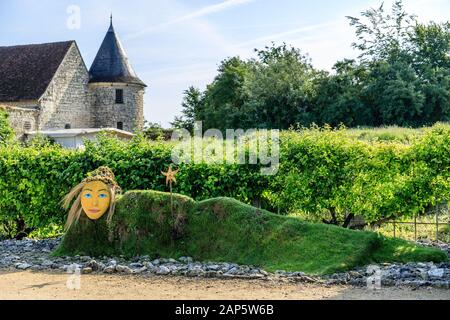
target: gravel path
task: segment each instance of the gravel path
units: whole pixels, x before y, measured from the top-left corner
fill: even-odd
[[[11,240],[0,241],[0,271],[37,271],[41,272],[56,271],[67,273],[76,273],[84,275],[106,275],[111,274],[141,276],[163,276],[169,277],[183,276],[189,278],[202,278],[259,280],[268,282],[273,281],[287,281],[295,283],[305,283],[319,285],[348,285],[366,287],[369,281],[381,287],[394,286],[407,286],[414,289],[432,287],[450,290],[450,263],[425,263],[387,264],[358,268],[347,272],[335,274],[320,278],[307,275],[301,272],[286,272],[281,270],[271,273],[255,266],[238,265],[234,263],[198,262],[189,257],[181,257],[177,259],[151,259],[147,256],[141,256],[126,260],[123,256],[115,257],[90,257],[86,256],[64,257],[52,257],[51,253],[59,243],[60,239],[31,240],[27,239],[21,241]],[[424,245],[437,246],[443,250],[449,252],[449,245],[442,243],[424,243]]]
[[[0,271],[0,299],[95,299],[187,299],[191,300],[214,299],[226,300],[231,299],[280,299],[284,300],[289,299],[301,300],[310,299],[330,299],[334,300],[351,299],[371,300],[375,299],[442,300],[450,300],[449,290],[432,288],[422,288],[414,289],[406,287],[383,287],[379,290],[370,290],[358,287],[339,285],[322,285],[306,283],[293,283],[285,281],[264,281],[258,280],[218,279],[158,276],[148,275],[119,275],[95,274],[81,275],[78,289],[70,289],[66,286],[70,275],[57,271],[49,272],[17,271]]]

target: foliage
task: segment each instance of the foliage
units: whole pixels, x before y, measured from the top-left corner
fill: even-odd
[[[11,126],[10,126],[8,113],[0,108],[0,145],[2,144],[6,144],[11,141],[12,141],[14,136],[14,132]]]
[[[363,61],[384,60],[390,60],[397,57],[402,54],[403,49],[408,42],[413,25],[416,21],[416,17],[405,12],[401,0],[395,0],[390,14],[386,14],[384,8],[384,2],[376,9],[372,8],[362,13],[361,18],[351,17],[347,17],[350,21],[350,25],[355,27],[355,33],[358,40],[352,44],[354,48],[358,49],[361,53],[360,57]]]
[[[217,76],[204,92],[187,90],[183,104],[184,122],[189,128],[195,120],[202,121],[204,129],[215,128],[222,130],[236,128],[271,128],[286,129],[293,125],[329,124],[335,128],[344,123],[347,127],[393,125],[419,127],[450,119],[450,22],[420,24],[414,16],[404,12],[402,1],[396,0],[390,12],[386,12],[384,5],[364,11],[360,17],[347,17],[355,30],[356,38],[353,47],[361,53],[356,60],[344,59],[335,63],[332,74],[314,69],[309,60],[299,49],[285,45],[273,45],[257,51],[256,59],[243,60],[236,57],[225,59],[219,67]]]
[[[116,213],[110,226],[106,228],[105,219],[96,222],[83,220],[65,235],[56,254],[82,254],[103,256],[109,254],[132,256],[145,254],[155,257],[163,256],[176,258],[188,255],[198,260],[229,261],[244,264],[258,265],[270,271],[280,269],[321,274],[344,270],[373,262],[446,261],[446,254],[439,250],[420,247],[403,240],[388,239],[371,232],[355,231],[327,225],[308,223],[294,217],[285,217],[252,207],[230,198],[216,198],[198,202],[181,195],[173,195],[177,214],[175,219],[181,231],[181,236],[175,241],[172,237],[174,223],[170,208],[170,194],[151,191],[130,191],[118,200]]]
[[[194,123],[196,118],[198,118],[198,114],[200,111],[202,100],[202,94],[199,89],[191,86],[186,90],[184,92],[184,97],[182,103],[182,117],[175,117],[174,121],[171,124],[173,128],[180,129],[185,129],[192,133],[194,129]]]
[[[199,200],[223,196],[232,197],[249,204],[260,203],[266,208],[282,214],[300,214],[307,219],[343,225],[345,220],[355,217],[363,218],[366,223],[373,223],[390,218],[423,214],[428,208],[450,200],[450,126],[439,124],[432,127],[419,130],[392,128],[373,130],[354,130],[323,128],[300,129],[282,132],[280,136],[280,166],[278,174],[274,176],[261,175],[259,165],[189,163],[181,164],[174,191]],[[0,224],[12,236],[48,226],[64,224],[65,214],[59,204],[64,195],[84,178],[85,174],[103,165],[109,166],[115,172],[119,185],[125,190],[167,190],[164,177],[161,173],[171,162],[172,142],[149,141],[139,134],[129,143],[102,134],[97,141],[86,141],[86,150],[67,150],[51,144],[24,146],[14,145],[0,148]]]
[[[160,124],[156,123],[153,123],[145,121],[143,129],[139,131],[135,132],[136,139],[144,138],[149,140],[156,141],[166,141],[171,139],[173,131],[172,129],[167,129],[163,128]]]
[[[396,142],[356,140],[343,129],[335,130],[319,128],[286,133],[281,136],[281,149],[282,159],[279,172],[271,181],[271,185],[265,193],[274,205],[287,211],[300,213],[318,221],[322,220],[330,223],[348,225],[355,216],[363,218],[366,223],[373,223],[392,218],[402,217],[411,217],[415,214],[423,214],[429,207],[448,202],[450,198],[450,153],[448,147],[450,136],[450,127],[446,125],[437,125],[427,130],[407,144]]]

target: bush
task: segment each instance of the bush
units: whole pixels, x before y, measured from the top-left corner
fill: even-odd
[[[450,125],[439,124],[422,132],[407,144],[396,141],[360,140],[344,129],[316,128],[282,132],[280,136],[280,169],[276,176],[261,176],[259,165],[191,164],[182,164],[174,188],[175,192],[200,200],[222,196],[232,197],[246,203],[262,203],[266,209],[284,214],[299,213],[312,220],[341,224],[350,217],[363,217],[367,223],[389,218],[423,213],[429,207],[447,201],[450,197]],[[140,135],[130,142],[123,142],[102,134],[96,142],[86,141],[86,150],[67,150],[51,144],[35,144],[23,147],[16,145],[0,147],[0,224],[9,235],[27,234],[34,229],[63,224],[66,216],[59,203],[63,196],[89,172],[103,165],[109,166],[115,173],[119,184],[125,190],[151,190],[166,191],[165,178],[161,173],[171,162],[172,142],[150,142]]]
[[[8,113],[0,108],[0,145],[5,144],[11,141],[14,137],[14,132],[9,122],[9,117]]]
[[[384,219],[425,213],[426,208],[450,201],[450,153],[448,148],[450,141],[450,126],[441,124],[425,130],[421,136],[415,138],[409,145],[398,142],[356,140],[344,130],[316,129],[285,133],[282,137],[281,151],[282,155],[280,171],[271,181],[267,194],[273,204],[290,213],[295,212],[320,220],[330,219],[326,221],[345,223],[346,218],[361,217],[367,222],[377,222]]]

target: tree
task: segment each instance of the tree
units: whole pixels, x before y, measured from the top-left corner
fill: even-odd
[[[417,71],[427,72],[425,70],[430,68],[434,70],[443,68],[449,70],[450,68],[450,22],[447,22],[439,24],[432,22],[428,24],[417,24],[410,34],[410,42],[409,46],[414,58],[413,63]]]
[[[310,117],[311,113],[311,105],[310,101],[313,94],[315,77],[319,77],[319,73],[312,66],[308,57],[302,54],[300,50],[284,44],[280,46],[273,45],[262,50],[256,50],[259,60],[255,65],[254,70],[254,75],[251,82],[249,82],[249,98],[246,104],[246,109],[249,109],[257,120],[257,126],[267,128],[288,129],[289,127],[298,123],[303,124],[309,124],[311,121]]]
[[[182,103],[182,116],[176,117],[171,124],[173,128],[183,128],[193,132],[195,120],[200,120],[200,114],[202,107],[202,92],[198,89],[192,86],[184,91],[184,95]]]
[[[402,0],[396,0],[390,14],[386,14],[382,5],[376,9],[371,9],[362,13],[362,18],[348,17],[351,25],[355,27],[358,40],[352,45],[361,52],[360,59],[361,65],[367,69],[368,75],[366,82],[361,88],[360,96],[367,109],[371,109],[374,116],[374,125],[385,125],[418,126],[427,125],[440,121],[447,121],[450,117],[450,90],[449,86],[450,76],[449,52],[450,48],[450,42],[449,23],[437,24],[432,22],[428,24],[419,24],[414,16],[404,12]]]
[[[186,91],[183,101],[183,111],[184,117],[175,119],[173,125],[180,127],[192,128],[194,120],[202,120],[204,129],[215,128],[223,131],[229,128],[240,128],[244,129],[253,128],[275,128],[286,129],[298,122],[310,124],[311,120],[307,117],[311,113],[309,101],[313,94],[314,86],[314,78],[320,76],[300,50],[284,45],[278,46],[273,45],[262,50],[256,50],[258,58],[245,61],[237,57],[230,58],[223,61],[219,67],[218,74],[212,82],[203,93],[191,88]]]
[[[374,111],[374,126],[385,125],[416,126],[420,126],[424,120],[423,115],[423,110],[424,96],[420,89],[420,82],[411,66],[401,61],[390,63],[382,60],[372,63],[367,85],[363,92],[363,96]]]
[[[427,120],[427,124],[431,124],[439,121],[450,121],[450,115],[450,22],[438,24],[432,22],[426,25],[419,23],[411,34],[410,49],[413,55],[413,60],[412,65],[419,77],[422,83],[422,90],[424,97],[423,117]]]
[[[384,8],[384,3],[376,9],[372,8],[361,13],[362,18],[358,18],[349,16],[347,17],[350,21],[350,25],[355,27],[355,32],[358,40],[351,45],[362,52],[359,57],[363,62],[378,60],[391,60],[396,59],[400,56],[405,53],[405,46],[408,42],[410,37],[410,33],[413,28],[416,21],[416,17],[405,12],[403,8],[403,4],[401,0],[395,0],[390,14],[386,14]]]
[[[183,101],[184,117],[174,119],[174,124],[179,127],[192,128],[193,119],[203,121],[203,129],[214,128],[224,130],[228,128],[269,128],[286,129],[294,125],[327,124],[336,127],[343,124],[349,127],[390,125],[411,126],[431,125],[437,121],[450,121],[450,22],[419,24],[414,16],[404,11],[402,0],[396,0],[389,13],[385,11],[384,5],[364,11],[360,17],[348,17],[351,26],[355,27],[356,39],[352,46],[360,52],[359,58],[354,60],[345,59],[336,63],[332,73],[314,69],[308,57],[299,50],[284,44],[280,46],[272,45],[256,51],[257,58],[244,61],[238,57],[229,58],[223,61],[213,82],[202,92],[188,90]]]
[[[161,126],[161,125],[157,123],[153,123],[145,121],[144,129],[143,129],[142,133],[144,137],[151,140],[155,140],[162,139],[164,135],[164,130]]]
[[[230,128],[243,128],[247,127],[247,123],[255,123],[252,119],[253,115],[247,113],[244,109],[244,104],[248,99],[247,84],[251,79],[253,72],[253,61],[243,61],[238,56],[224,60],[218,68],[218,73],[213,82],[209,85],[204,93],[204,105],[199,114],[199,119],[204,121],[204,129],[215,128],[222,130]]]
[[[348,127],[364,125],[374,125],[373,113],[371,109],[364,104],[361,95],[362,90],[364,87],[367,76],[367,70],[362,66],[357,64],[355,60],[349,60],[347,59],[336,63],[333,69],[337,73],[321,77],[316,84],[317,87],[315,97],[313,101],[314,109],[314,118],[316,123],[322,125],[327,124],[335,127],[343,124]]]

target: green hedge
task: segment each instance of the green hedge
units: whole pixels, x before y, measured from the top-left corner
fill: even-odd
[[[450,125],[437,124],[433,128],[423,129],[419,135],[407,143],[394,141],[360,140],[345,130],[315,129],[283,132],[280,136],[281,142],[280,170],[276,176],[262,176],[258,165],[222,165],[188,164],[182,165],[173,191],[200,200],[221,196],[233,197],[246,203],[261,199],[263,207],[283,214],[299,213],[314,219],[328,218],[332,211],[339,220],[349,213],[362,216],[369,222],[389,217],[419,213],[436,204],[447,201],[450,197]],[[88,143],[84,151],[65,150],[51,145],[21,147],[17,144],[0,148],[0,221],[4,226],[9,221],[24,220],[27,226],[40,228],[53,224],[61,224],[66,217],[59,204],[62,197],[90,171],[102,165],[107,165],[115,172],[118,182],[124,190],[151,189],[166,192],[165,179],[159,171],[166,169],[171,160],[172,143],[163,142],[149,142],[139,137],[128,144],[103,135],[97,142]]]
[[[369,223],[383,219],[404,216],[411,217],[415,214],[422,214],[437,204],[449,202],[450,196],[450,125],[439,124],[425,130],[408,143],[393,141],[368,141],[356,139],[345,130],[334,131],[319,129],[284,133],[281,148],[282,160],[279,174],[271,180],[269,188],[265,193],[272,204],[280,207],[282,211],[297,212],[320,219],[330,216],[330,212],[335,212],[337,219],[342,221],[347,214],[364,217]]]

